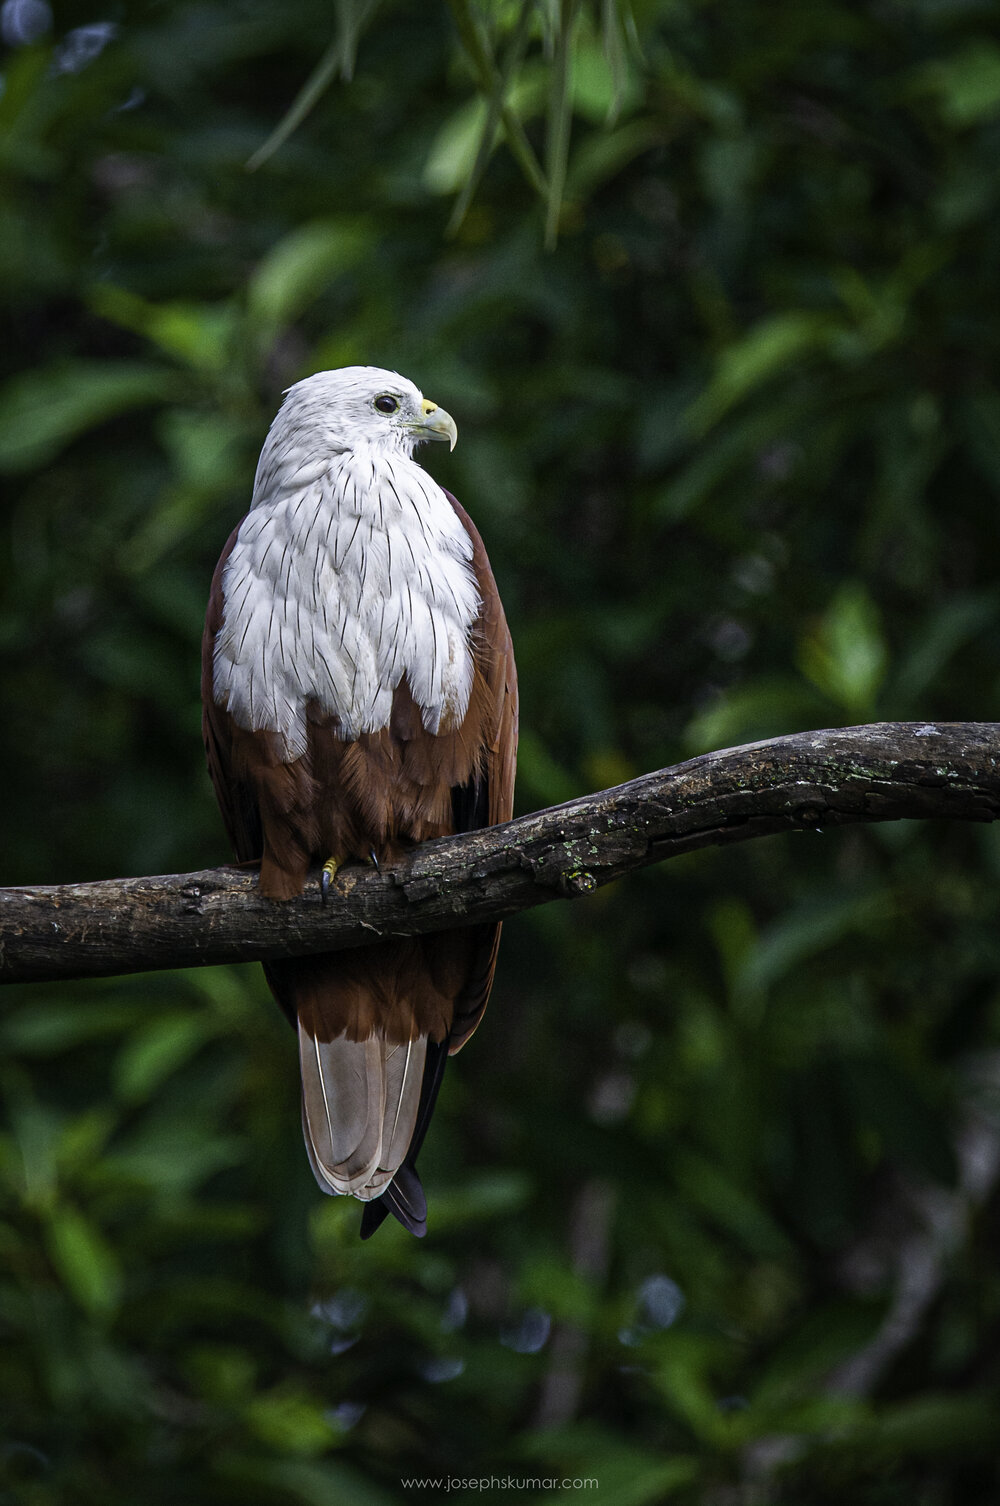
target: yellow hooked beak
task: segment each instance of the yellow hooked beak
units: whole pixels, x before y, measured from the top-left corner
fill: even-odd
[[[457,426],[450,414],[428,399],[422,399],[421,406],[424,417],[419,433],[421,438],[449,441],[449,450],[453,450],[457,441]]]

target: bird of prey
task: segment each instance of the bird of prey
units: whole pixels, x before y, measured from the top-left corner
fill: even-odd
[[[310,867],[321,864],[324,899],[343,863],[391,863],[416,842],[503,821],[511,817],[517,734],[517,675],[506,620],[481,537],[461,505],[417,464],[412,453],[423,440],[457,441],[455,421],[396,372],[358,366],[317,373],[291,387],[263,445],[249,510],[227,542],[213,578],[203,645],[204,734],[210,775],[237,858],[260,863],[259,892],[277,902],[303,893]],[[489,924],[373,944],[370,948],[270,962],[264,966],[272,992],[299,1032],[304,1141],[321,1190],[363,1200],[361,1238],[369,1237],[390,1212],[417,1236],[426,1230],[426,1202],[415,1164],[434,1106],[446,1059],[465,1043],[483,1015],[493,979],[500,927]]]

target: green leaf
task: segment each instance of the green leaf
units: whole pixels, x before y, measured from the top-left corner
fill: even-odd
[[[731,898],[722,900],[712,908],[709,918],[709,924],[715,941],[730,994],[739,997],[743,991],[741,985],[744,970],[755,951],[758,935],[750,906],[739,900]]]
[[[691,429],[697,434],[702,434],[712,427],[735,405],[761,385],[813,353],[827,349],[838,329],[837,323],[825,314],[807,311],[790,311],[774,315],[758,323],[739,340],[724,349],[717,360],[715,372],[707,387],[688,410],[687,419]]]
[[[791,1252],[790,1242],[784,1233],[752,1195],[750,1190],[738,1182],[707,1157],[691,1152],[677,1152],[674,1163],[678,1184],[695,1206],[700,1206],[719,1228],[734,1236],[748,1253],[764,1257],[787,1258]]]
[[[514,32],[507,49],[501,72],[495,72],[492,87],[487,99],[474,160],[469,164],[449,221],[448,234],[455,234],[463,222],[474,195],[493,151],[500,122],[511,100],[513,88],[521,66],[534,11],[532,0],[521,0],[520,10]],[[430,187],[431,180],[425,178]]]
[[[452,1191],[434,1191],[434,1215],[435,1229],[442,1231],[466,1227],[477,1223],[508,1216],[525,1205],[529,1199],[531,1187],[528,1177],[520,1172],[497,1171],[468,1179],[460,1189]]]
[[[613,122],[625,107],[635,105],[637,91],[629,76],[627,56],[624,46],[609,48],[604,40],[583,34],[574,49],[572,83],[572,102],[575,112],[599,126]],[[621,39],[621,32],[611,28],[607,37]]]
[[[523,787],[530,791],[533,799],[542,807],[566,801],[581,793],[578,783],[552,756],[540,737],[529,729],[522,729],[519,739],[518,757],[519,777]]]
[[[61,1203],[52,1208],[48,1222],[48,1242],[53,1263],[79,1304],[94,1315],[103,1316],[113,1311],[119,1300],[122,1282],[118,1264],[113,1252],[96,1226],[72,1205]]]
[[[392,1506],[398,1506],[400,1494],[382,1487],[369,1472],[363,1473],[339,1461],[330,1463],[307,1459],[272,1459],[257,1455],[236,1457],[230,1454],[222,1454],[214,1461],[214,1469],[222,1476],[241,1483],[245,1493],[241,1498],[271,1502],[290,1500],[302,1506]]]
[[[872,714],[888,665],[888,651],[882,633],[878,610],[860,582],[847,582],[837,593],[816,629],[805,637],[799,647],[798,662],[803,674],[852,718],[862,723]]]
[[[621,1506],[651,1506],[698,1480],[702,1466],[697,1458],[673,1451],[667,1456],[628,1440],[626,1433],[617,1434],[593,1424],[579,1424],[560,1428],[541,1429],[520,1439],[519,1450],[527,1459],[540,1461],[523,1474],[553,1476],[557,1471],[548,1466],[554,1461],[559,1473],[581,1483],[574,1489],[571,1484],[557,1494],[529,1495],[526,1506],[557,1500],[565,1506],[582,1506],[602,1498]]]
[[[463,47],[478,84],[481,95],[489,102],[502,87],[480,15],[471,0],[449,0],[449,7]],[[509,149],[519,164],[527,180],[544,199],[548,193],[548,184],[509,96],[504,95],[500,116]]]
[[[871,1342],[878,1329],[880,1314],[877,1309],[848,1302],[842,1298],[827,1301],[797,1315],[792,1326],[778,1337],[766,1360],[755,1370],[749,1395],[753,1405],[764,1416],[776,1417],[821,1388],[823,1379],[839,1365]]]
[[[173,377],[162,368],[135,362],[74,360],[13,377],[0,392],[0,471],[27,471],[50,461],[64,446],[84,432],[136,408],[165,401],[176,391]]]
[[[51,1203],[57,1183],[57,1161],[58,1141],[66,1121],[51,1109],[29,1098],[23,1098],[19,1089],[11,1098],[9,1114],[20,1165],[12,1157],[11,1166],[17,1176],[17,1192],[30,1207],[41,1208]]]
[[[371,230],[358,218],[332,217],[303,225],[282,239],[259,265],[248,286],[247,297],[251,318],[268,326],[283,325],[291,321],[337,277],[361,264],[372,248]]]
[[[231,362],[238,317],[237,307],[233,302],[199,303],[189,300],[173,300],[159,304],[148,301],[124,289],[103,283],[91,292],[90,304],[101,317],[140,334],[174,359],[195,370],[220,373]]]
[[[691,719],[684,732],[684,745],[692,753],[712,751],[814,727],[824,714],[820,697],[790,676],[774,675],[760,677],[725,692]]]
[[[117,1126],[120,1118],[113,1106],[102,1103],[67,1121],[59,1137],[56,1153],[61,1180],[65,1184],[81,1173],[85,1176],[98,1161]]]
[[[318,1401],[304,1393],[290,1389],[281,1389],[253,1398],[247,1408],[247,1417],[253,1432],[264,1442],[282,1453],[305,1456],[323,1453],[328,1449],[335,1436],[334,1431],[324,1415],[324,1409]]]
[[[993,42],[981,38],[951,57],[934,62],[921,69],[916,77],[920,85],[929,89],[937,96],[942,115],[951,124],[960,128],[970,126],[1000,114],[1000,48]]]
[[[635,120],[627,123],[614,130],[595,131],[575,149],[567,175],[567,191],[573,198],[585,200],[606,182],[618,176],[628,164],[658,142],[660,134],[655,124],[645,120]]]
[[[831,897],[821,902],[811,902],[789,910],[760,935],[755,946],[742,960],[735,979],[737,988],[747,996],[763,995],[781,979],[791,974],[806,961],[822,953],[847,936],[867,929],[885,919],[886,906],[877,893],[864,893],[845,899]]]
[[[119,998],[88,998],[82,995],[75,1000],[37,998],[31,1005],[16,1012],[0,1024],[0,1040],[7,1051],[43,1055],[70,1050],[75,1046],[108,1035],[118,1035],[135,1023],[135,1005]]]
[[[239,1164],[247,1153],[244,1143],[235,1136],[222,1136],[202,1121],[185,1123],[172,1119],[167,1123],[145,1126],[143,1131],[109,1152],[104,1161],[110,1175],[154,1189],[168,1197],[191,1193],[198,1185],[223,1168]]]
[[[119,1096],[127,1102],[136,1103],[149,1098],[165,1079],[195,1053],[214,1032],[216,1024],[206,1010],[199,1013],[175,1014],[154,1020],[134,1032],[121,1050],[114,1068],[114,1081]]]
[[[545,96],[545,77],[541,69],[526,68],[518,79],[507,87],[502,107],[495,104],[499,95],[478,96],[464,103],[447,118],[433,139],[423,170],[423,183],[429,192],[442,195],[456,192],[479,180],[489,154],[485,147],[494,110],[518,121],[529,119],[541,109]],[[496,78],[495,91],[504,89],[503,79]]]
[[[921,1457],[937,1454],[952,1454],[966,1458],[970,1452],[992,1452],[996,1438],[996,1406],[994,1397],[984,1394],[954,1396],[926,1392],[885,1408],[876,1418],[870,1428],[870,1435],[895,1456],[900,1454]]]
[[[251,1352],[235,1345],[214,1343],[199,1345],[187,1354],[184,1367],[187,1379],[200,1395],[214,1402],[230,1405],[242,1404],[252,1395],[257,1376],[258,1367]]]
[[[338,74],[346,82],[353,76],[358,43],[364,28],[375,12],[379,0],[336,0],[338,19],[337,33],[278,125],[264,143],[247,162],[247,171],[255,171],[277,152],[312,110]]]
[[[211,410],[204,411],[172,406],[158,418],[158,430],[161,441],[169,453],[181,484],[195,492],[215,494],[232,485],[234,472],[248,458],[240,452],[248,447],[248,422],[232,414]],[[190,501],[187,508],[189,528],[198,515]]]
[[[449,117],[435,136],[423,168],[422,180],[429,192],[442,195],[457,192],[471,177],[488,117],[488,105],[485,99],[478,97],[465,103]]]
[[[548,186],[545,222],[545,244],[551,250],[556,246],[566,181],[573,108],[573,83],[575,59],[574,34],[580,0],[559,0],[559,24],[556,36],[551,75],[546,141],[546,174]]]
[[[902,717],[918,715],[921,703],[956,652],[995,621],[1000,611],[1000,601],[993,589],[979,593],[958,595],[940,605],[913,634],[887,697],[893,708],[893,713]]]
[[[640,56],[635,40],[635,26],[630,6],[618,0],[601,0],[601,25],[603,56],[611,78],[611,95],[606,114],[606,124],[614,124],[620,114],[632,81],[629,66],[629,41],[635,56]]]
[[[717,1345],[710,1339],[691,1333],[672,1333],[667,1343],[653,1340],[659,1356],[654,1375],[656,1386],[663,1394],[669,1409],[679,1415],[701,1442],[722,1452],[742,1440],[744,1418],[739,1418],[734,1428],[734,1415],[725,1416],[718,1408],[709,1373],[710,1364],[717,1354]]]

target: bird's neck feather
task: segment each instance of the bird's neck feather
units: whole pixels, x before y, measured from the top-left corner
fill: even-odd
[[[337,717],[348,739],[387,724],[393,691],[405,673],[428,731],[465,712],[472,681],[470,634],[480,603],[471,564],[472,542],[442,489],[408,454],[361,443],[320,461],[290,447],[273,446],[259,468],[252,507],[242,524],[223,575],[224,621],[215,650],[215,694],[242,727],[279,732],[290,759],[304,752],[306,704],[312,700]]]

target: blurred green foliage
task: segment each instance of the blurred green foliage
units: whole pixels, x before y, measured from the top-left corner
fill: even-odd
[[[313,370],[360,360],[400,369],[458,416],[462,444],[429,463],[469,506],[485,535],[515,635],[524,691],[519,808],[532,809],[714,747],[805,728],[887,718],[995,719],[1000,698],[1000,301],[1000,57],[989,0],[637,0],[633,6],[112,0],[102,19],[74,0],[6,0],[0,105],[1,396],[4,884],[187,870],[228,856],[200,756],[197,642],[211,568],[248,498],[257,452],[283,387]],[[413,1498],[410,1477],[597,1478],[606,1501],[959,1506],[998,1499],[1000,1160],[1000,847],[992,830],[902,825],[790,837],[695,854],[572,905],[554,904],[509,923],[489,1017],[448,1075],[422,1164],[432,1228],[419,1245],[394,1225],[360,1246],[357,1207],[316,1193],[300,1142],[294,1041],[254,969],[221,969],[5,992],[0,1020],[0,1502],[377,1503]],[[584,1486],[521,1498],[596,1499]]]

